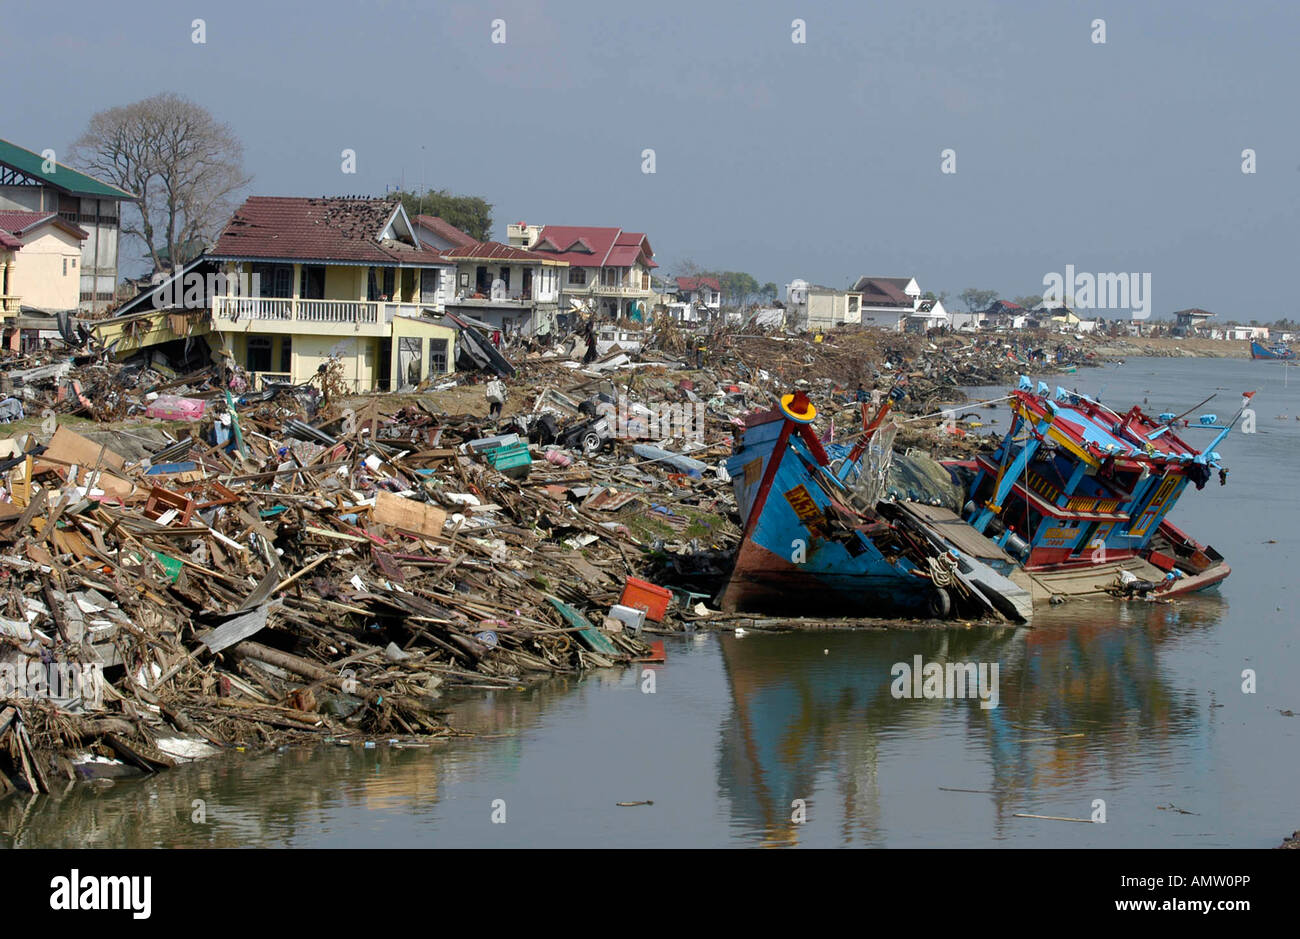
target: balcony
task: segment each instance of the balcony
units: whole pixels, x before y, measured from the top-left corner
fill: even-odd
[[[649,297],[652,292],[649,287],[622,285],[591,284],[584,286],[571,286],[565,289],[569,292],[596,296],[615,297],[631,297],[640,298]]]
[[[15,295],[0,295],[0,314],[18,313],[20,310],[20,297]]]
[[[218,327],[225,323],[257,322],[259,327],[273,327],[290,325],[308,333],[315,327],[328,327],[333,325],[384,326],[390,324],[396,315],[419,316],[424,309],[432,309],[433,304],[407,303],[384,301],[318,300],[287,298],[256,298],[236,296],[215,296],[213,300],[213,315]]]

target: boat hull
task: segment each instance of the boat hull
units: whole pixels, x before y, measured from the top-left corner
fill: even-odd
[[[1296,353],[1289,349],[1276,347],[1272,348],[1266,347],[1257,342],[1251,341],[1251,358],[1257,360],[1292,360],[1296,359]]]
[[[752,541],[745,541],[739,550],[734,569],[721,597],[721,607],[727,612],[759,612],[776,615],[876,617],[894,615],[926,615],[938,611],[929,604],[933,588],[929,580],[892,571],[848,570],[796,563]]]

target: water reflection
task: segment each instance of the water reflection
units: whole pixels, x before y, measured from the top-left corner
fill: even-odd
[[[988,791],[996,810],[995,837],[1002,837],[1012,812],[1023,811],[1030,796],[1052,788],[1100,781],[1101,774],[1121,774],[1137,768],[1150,775],[1170,770],[1176,743],[1204,750],[1207,722],[1192,693],[1169,677],[1160,647],[1190,631],[1212,628],[1227,609],[1220,601],[1199,599],[1177,604],[1099,603],[1045,611],[1032,630],[983,628],[903,633],[800,634],[719,639],[734,708],[722,726],[717,783],[730,804],[733,825],[774,846],[800,843],[794,800],[823,800],[817,811],[838,818],[842,844],[881,845],[889,827],[878,784],[878,770],[888,755],[938,738],[959,737],[961,746],[978,750],[988,775],[972,784],[935,774],[913,780],[908,799],[923,799],[944,785]],[[998,663],[1000,706],[984,710],[977,700],[895,700],[890,689],[892,667],[919,654],[925,661]]]
[[[1168,661],[1183,647],[1211,634],[1229,607],[1223,600],[1196,598],[1172,604],[1072,604],[1042,611],[1033,629],[974,628],[931,631],[721,635],[672,647],[663,680],[672,688],[689,670],[693,700],[665,697],[679,711],[655,714],[638,690],[639,673],[609,671],[451,702],[454,722],[477,736],[410,748],[325,745],[256,754],[230,754],[148,778],[70,787],[51,796],[17,796],[0,801],[0,847],[219,847],[357,843],[484,843],[484,830],[456,824],[507,785],[527,795],[528,809],[554,815],[537,836],[562,830],[582,843],[602,844],[587,798],[547,779],[557,762],[587,783],[640,755],[649,737],[664,741],[663,776],[643,781],[656,798],[670,787],[665,779],[714,754],[717,793],[687,787],[702,802],[699,831],[666,832],[686,843],[882,845],[899,837],[900,818],[924,817],[946,798],[967,799],[973,814],[953,837],[978,843],[1012,836],[1013,812],[1031,810],[1079,787],[1098,790],[1117,778],[1161,779],[1193,771],[1210,772],[1210,713],[1187,679],[1177,680]],[[999,707],[983,710],[977,700],[895,700],[890,689],[892,666],[918,655],[926,662],[985,662],[999,665]],[[564,723],[592,721],[616,729],[598,743],[561,754],[566,740],[583,735]],[[684,720],[719,727],[711,746],[706,733],[689,749],[673,749]],[[792,819],[795,799],[806,799],[808,814],[834,825],[801,826]],[[894,786],[881,790],[884,771],[893,773]],[[991,822],[975,809],[981,803],[991,807]],[[976,790],[954,796],[939,787]]]

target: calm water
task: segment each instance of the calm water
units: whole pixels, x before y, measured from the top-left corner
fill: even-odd
[[[654,669],[655,693],[646,694],[639,672],[604,672],[524,691],[487,693],[454,705],[453,722],[482,736],[421,749],[319,747],[264,754],[231,754],[143,780],[73,788],[62,796],[11,798],[0,803],[0,844],[32,847],[131,846],[823,846],[1273,846],[1300,823],[1300,716],[1300,688],[1294,613],[1296,538],[1295,465],[1300,450],[1300,368],[1285,387],[1283,366],[1237,361],[1145,359],[1047,380],[1101,396],[1119,410],[1148,396],[1150,412],[1186,410],[1220,386],[1219,398],[1199,410],[1234,415],[1243,391],[1258,387],[1256,435],[1233,434],[1220,449],[1232,471],[1228,485],[1185,494],[1173,521],[1223,552],[1235,571],[1218,594],[1167,605],[1096,602],[1041,610],[1034,629],[963,628],[929,631],[701,635],[668,641],[668,663]],[[999,664],[999,707],[982,710],[975,701],[893,699],[891,666],[914,658]],[[1097,799],[1105,800],[1106,825],[1015,818],[1015,812],[1088,818]],[[1241,672],[1256,669],[1259,692],[1243,695]],[[206,803],[206,823],[192,822],[194,799]],[[803,800],[806,822],[792,823],[792,801]],[[494,800],[504,800],[505,823],[493,823]],[[617,807],[619,801],[654,800],[651,806]],[[1005,428],[1006,408],[986,412]]]

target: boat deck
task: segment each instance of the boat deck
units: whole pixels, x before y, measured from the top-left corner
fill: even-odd
[[[1031,583],[1034,603],[1048,602],[1054,594],[1070,598],[1104,595],[1106,587],[1112,583],[1121,570],[1128,570],[1140,580],[1162,582],[1166,573],[1138,556],[1121,560],[1111,561],[1068,570],[1025,572]]]

